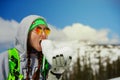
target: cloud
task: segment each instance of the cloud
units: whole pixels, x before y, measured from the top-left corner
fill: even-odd
[[[65,26],[63,29],[59,29],[56,27],[50,24],[47,26],[49,26],[51,30],[51,35],[50,33],[49,39],[57,41],[66,41],[70,40],[68,41],[75,40],[87,40],[101,42],[105,42],[116,43],[120,42],[120,37],[116,34],[112,34],[112,38],[108,38],[108,34],[109,36],[110,34],[109,35],[110,31],[109,29],[105,29],[97,30],[89,26],[78,23],[74,23],[74,24],[69,26]],[[17,28],[19,24],[17,21],[13,20],[6,20],[2,18],[0,18],[0,49],[7,48],[8,48],[12,45],[13,45],[14,41],[15,33],[16,35]]]
[[[69,26],[65,26],[63,29],[59,29],[54,26],[50,24],[47,26],[49,26],[51,30],[51,35],[50,33],[49,39],[54,40],[60,41],[73,40],[87,40],[101,42],[105,42],[118,43],[120,39],[120,37],[116,34],[112,34],[112,38],[111,39],[107,36],[110,34],[110,30],[108,29],[103,29],[97,30],[89,26],[78,23],[74,23],[74,24]],[[1,18],[0,19],[0,25],[1,25],[0,29],[1,27],[0,32],[0,43],[5,43],[12,42],[14,39],[17,29],[17,26],[20,24],[16,21],[14,20],[5,20]]]
[[[67,36],[66,35],[62,30],[58,29],[54,26],[49,24],[50,25],[48,25],[51,30],[51,34],[49,35],[49,39],[57,41],[64,41],[68,40]]]
[[[15,35],[17,30],[17,27],[19,23],[14,20],[10,20],[9,22],[9,20],[5,20],[1,18],[0,19],[0,52],[1,52],[13,46],[14,42],[13,43]]]
[[[5,43],[13,41],[15,36],[17,27],[19,23],[14,20],[10,20],[9,22],[9,20],[5,20],[1,18],[0,19],[0,43]]]
[[[109,39],[108,34],[109,36],[110,30],[108,29],[103,29],[97,30],[89,26],[78,23],[74,23],[74,24],[70,26],[66,26],[63,30],[63,33],[64,31],[65,35],[67,35],[67,37],[71,40],[87,40],[103,43],[108,43],[109,42],[114,43],[119,41],[119,36],[117,34],[113,36],[118,36],[116,37],[111,38],[113,39]]]

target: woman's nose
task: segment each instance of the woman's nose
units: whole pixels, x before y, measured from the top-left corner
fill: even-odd
[[[48,38],[47,37],[47,36],[44,30],[43,30],[41,34],[41,38],[44,39]]]

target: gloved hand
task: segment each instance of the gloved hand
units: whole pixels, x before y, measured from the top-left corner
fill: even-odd
[[[67,70],[71,62],[72,58],[71,56],[73,52],[72,48],[64,46],[59,48],[55,46],[51,40],[43,40],[41,44],[43,53],[48,61],[51,65],[52,67],[49,71],[48,75],[48,79],[46,80],[60,80],[62,75],[65,71],[66,70]]]
[[[72,58],[70,55],[69,57],[66,61],[64,58],[63,54],[59,54],[61,55],[54,56],[52,60],[52,67],[51,71],[54,73],[58,74],[62,74],[66,69],[68,69],[69,66],[71,62]]]
[[[52,60],[52,67],[49,72],[48,75],[48,79],[46,80],[61,80],[62,76],[62,75],[65,71],[66,70],[68,69],[72,59],[72,58],[70,55],[69,58],[66,60],[65,61],[63,54],[59,54],[61,55],[54,56]]]

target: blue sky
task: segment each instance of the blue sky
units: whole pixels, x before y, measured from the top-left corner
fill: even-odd
[[[73,23],[78,22],[84,24],[89,25],[97,29],[102,28],[109,28],[118,33],[119,34],[120,34],[119,31],[120,22],[119,24],[120,18],[120,14],[119,16],[120,10],[119,6],[120,7],[118,3],[119,0],[58,0],[60,1],[52,0],[1,0],[0,3],[0,17],[10,20],[13,19],[19,22],[20,22],[22,18],[30,14],[37,14],[45,17],[49,23],[54,25],[60,28],[62,28],[67,25],[71,25]]]
[[[70,26],[75,23],[79,23],[87,26],[87,24],[91,28],[97,31],[102,29],[106,29],[110,31],[107,35],[110,39],[113,35],[118,35],[116,36],[120,37],[120,16],[120,0],[0,0],[0,19],[1,17],[3,21],[9,21],[13,20],[19,23],[24,17],[29,15],[31,14],[35,14],[40,15],[46,18],[47,22],[52,25],[56,27],[58,29],[63,29],[67,26]],[[0,42],[0,43],[4,44],[1,42]],[[2,25],[1,28],[3,27]],[[106,32],[105,35],[106,37]],[[66,31],[65,29],[64,31]],[[0,36],[1,38],[1,34]]]

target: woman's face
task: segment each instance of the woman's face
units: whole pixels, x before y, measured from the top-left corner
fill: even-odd
[[[44,25],[39,25],[31,31],[29,37],[29,41],[31,46],[38,51],[42,51],[41,45],[41,41],[45,39],[47,39],[49,32],[50,34],[50,29]]]

